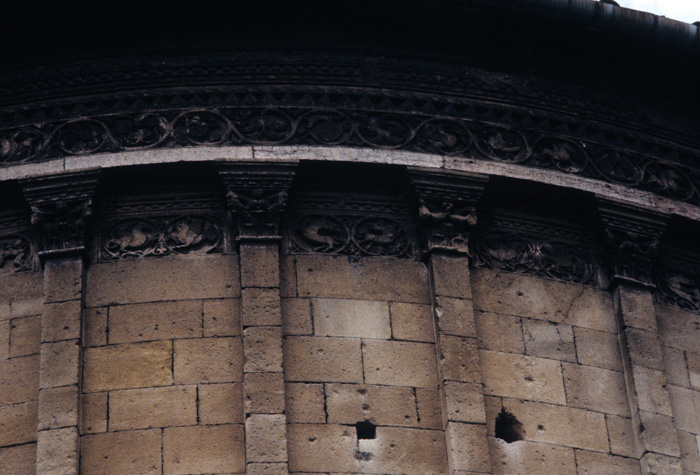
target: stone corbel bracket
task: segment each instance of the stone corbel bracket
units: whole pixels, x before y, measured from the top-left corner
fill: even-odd
[[[93,200],[100,172],[83,173],[36,178],[22,182],[24,195],[31,209],[31,223],[38,229],[42,250],[38,253],[42,262],[48,258],[85,254],[88,228],[88,224],[93,212]]]
[[[613,288],[621,282],[651,289],[655,288],[653,281],[653,269],[654,261],[659,253],[661,239],[665,231],[669,217],[651,209],[634,206],[610,199],[597,196],[598,208],[602,236],[601,240],[604,246],[604,266],[609,276],[609,287]]]
[[[235,223],[235,234],[237,244],[246,241],[268,241],[281,239],[280,226],[281,217],[287,205],[289,189],[295,174],[297,163],[293,162],[276,162],[267,164],[244,163],[238,164],[227,164],[219,167],[219,177],[224,186],[227,206]]]
[[[471,173],[457,173],[418,168],[409,168],[409,173],[416,196],[418,212],[418,225],[423,253],[429,254],[434,251],[439,251],[471,256],[469,245],[469,235],[471,228],[477,223],[476,206],[488,181],[488,176]]]

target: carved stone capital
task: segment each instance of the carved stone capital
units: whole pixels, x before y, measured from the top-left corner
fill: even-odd
[[[648,288],[654,288],[652,271],[655,259],[659,252],[661,238],[667,225],[668,217],[655,211],[598,197],[598,206],[604,250],[604,265],[607,270],[611,288],[622,282]]]
[[[75,254],[82,254],[85,250],[86,245],[88,220],[92,214],[93,199],[98,179],[98,172],[75,174],[40,178],[28,180],[22,183],[24,194],[31,208],[31,223],[38,229],[42,249],[39,253],[40,259]]]
[[[469,173],[448,173],[434,170],[413,168],[408,170],[417,199],[419,231],[424,252],[442,251],[466,255],[470,255],[469,242],[469,232],[477,221],[476,206],[488,181],[488,176]]]
[[[234,220],[236,237],[236,241],[253,240],[280,240],[280,219],[288,201],[288,192],[293,179],[297,163],[277,163],[271,164],[231,164],[220,167],[219,176],[225,188],[227,206]]]

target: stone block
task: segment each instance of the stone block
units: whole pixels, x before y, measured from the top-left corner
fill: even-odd
[[[695,354],[691,353],[687,353],[686,356],[688,373],[689,377],[690,387],[695,390],[700,390],[700,355]]]
[[[363,385],[359,384],[326,384],[326,404],[329,423],[352,424],[366,420],[380,426],[417,426],[416,404],[413,389],[400,387]]]
[[[675,457],[680,457],[679,444],[677,436],[677,432],[671,417],[644,411],[639,411],[640,425],[640,429],[642,426],[644,431],[640,430],[640,436],[642,439],[645,450]]]
[[[171,339],[202,337],[202,302],[198,300],[189,300],[185,301],[177,301],[124,305],[109,307],[109,343],[112,344]]]
[[[27,444],[8,447],[0,448],[0,467],[3,467],[4,473],[15,475],[36,475],[36,444]]]
[[[280,292],[282,297],[297,297],[296,272],[296,257],[292,255],[288,255],[280,257]]]
[[[521,318],[508,315],[504,315],[487,312],[475,312],[475,325],[479,348],[510,353],[524,354],[525,350]]]
[[[279,273],[280,267],[278,247],[276,243],[267,245],[263,244],[241,244],[239,251],[241,278],[241,286],[245,288],[254,287],[279,287],[280,283],[280,277]]]
[[[300,297],[353,298],[359,295],[366,299],[430,304],[431,300],[427,268],[422,264],[413,260],[376,257],[368,257],[354,262],[344,256],[300,255],[296,257],[297,290]],[[398,280],[395,276],[402,276]]]
[[[359,339],[297,336],[299,337],[287,337],[284,343],[284,372],[287,381],[332,382],[340,382],[359,383],[363,381],[362,357]]]
[[[503,475],[568,474],[576,474],[576,463],[573,449],[564,447],[527,441],[518,441],[511,443],[492,437],[488,437],[489,451],[493,465],[493,475]]]
[[[444,384],[444,390],[446,402],[447,419],[451,421],[485,424],[486,420],[484,405],[484,398],[482,392],[482,385],[477,383],[465,383],[453,381],[446,381]]]
[[[286,383],[285,400],[286,398],[286,414],[289,423],[318,423],[322,424],[326,422],[326,411],[324,389],[323,384],[291,383]]]
[[[479,472],[488,473],[491,467],[485,425],[477,424],[468,424],[450,421],[447,425],[445,436],[447,443],[447,454],[449,466],[451,471]]]
[[[662,344],[682,350],[695,353],[700,355],[700,338],[697,337],[697,329],[700,328],[700,314],[661,304],[655,306],[659,335]]]
[[[578,470],[577,475],[641,475],[640,466],[637,460],[606,454],[581,450],[576,450],[576,459]]]
[[[41,431],[49,429],[55,429],[72,426],[77,427],[79,422],[79,412],[80,398],[78,385],[72,385],[55,388],[49,388],[43,389],[39,392],[38,421],[38,430]]]
[[[442,336],[439,338],[440,352],[440,358],[439,362],[442,370],[443,379],[467,382],[481,382],[481,369],[477,347],[476,339],[451,336]]]
[[[37,272],[27,273],[23,272],[14,274],[2,276],[0,282],[0,321],[6,321],[14,318],[41,314],[44,302],[43,289],[43,272]]]
[[[682,466],[685,471],[695,473],[700,473],[700,459],[699,448],[696,435],[682,431],[678,431],[678,439],[681,455]]]
[[[468,258],[443,255],[436,255],[431,256],[430,262],[432,273],[434,291],[436,295],[466,299],[472,299],[472,292],[470,280],[470,271],[468,263]]]
[[[522,322],[525,348],[528,355],[536,356],[570,362],[576,362],[576,351],[573,331],[570,325],[524,318]]]
[[[585,365],[616,371],[622,371],[622,363],[619,340],[615,334],[582,328],[574,327],[574,334],[576,345],[576,351],[578,358],[578,362]]]
[[[369,384],[377,384],[431,388],[436,388],[438,383],[436,353],[434,345],[425,343],[375,340],[364,340],[362,348],[365,382]]]
[[[242,347],[240,338],[230,337],[220,338],[206,338],[174,341],[174,380],[176,384],[214,383],[219,382],[234,382],[241,381],[243,373],[242,362]]]
[[[397,302],[391,302],[390,307],[392,333],[393,339],[400,340],[419,341],[435,343],[435,327],[432,306],[419,304],[412,304]]]
[[[245,424],[246,454],[246,458],[248,462],[283,462],[287,460],[286,416],[283,414],[254,414],[247,418]]]
[[[107,409],[108,392],[95,393],[83,394],[81,397],[81,434],[89,434],[106,432],[107,428],[108,408]]]
[[[625,380],[622,373],[594,367],[563,363],[563,370],[564,382],[567,402],[569,406],[617,415],[624,417],[630,417],[630,412]]]
[[[224,336],[237,336],[241,334],[241,300],[237,298],[235,299],[227,299],[203,300],[203,333],[204,337]]]
[[[60,259],[51,259],[46,262],[44,266],[44,293],[45,303],[62,302],[72,300],[81,300],[83,281],[83,264],[81,258],[69,257]]]
[[[0,360],[6,359],[10,357],[10,333],[11,331],[9,319],[4,321],[0,321]],[[36,349],[32,349],[30,354],[37,353],[39,346],[38,342],[31,346],[36,346]]]
[[[41,316],[31,316],[29,317],[17,318],[7,322],[9,325],[9,334],[7,338],[9,349],[8,356],[13,358],[23,356],[38,354],[40,350],[41,340]]]
[[[490,396],[484,396],[484,408],[486,416],[486,420],[487,436],[495,436],[495,421],[499,414],[502,410],[502,398],[498,397]]]
[[[484,394],[494,395],[560,404],[566,404],[566,399],[562,377],[561,364],[557,361],[547,359],[482,350],[479,352],[482,368],[482,374],[484,386]]]
[[[340,299],[312,299],[314,333],[318,336],[329,336],[386,339],[391,338],[391,330],[388,303],[381,301]]]
[[[83,436],[81,440],[81,473],[89,474],[116,475],[130,474],[149,475],[161,475],[162,471],[161,458],[162,437],[160,428],[159,429],[143,430],[119,432],[112,432]]]
[[[657,321],[654,306],[653,297],[653,293],[645,289],[639,289],[633,286],[622,284],[616,290],[619,297],[619,304],[623,322],[626,327],[636,328],[654,333],[658,333]]]
[[[680,459],[663,455],[648,452],[641,458],[642,473],[645,475],[680,475],[683,473]]]
[[[282,298],[281,302],[283,335],[309,335],[313,334],[313,324],[311,316],[311,310],[310,299],[292,298]]]
[[[244,368],[244,372],[282,372],[283,366],[282,333],[281,326],[271,326],[269,327],[261,326],[259,327],[248,327],[243,330],[243,343],[245,359]]]
[[[360,472],[360,462],[357,457],[357,443],[355,431],[353,427],[334,424],[292,424],[288,426],[289,468],[290,472]]]
[[[629,327],[624,330],[625,334],[628,354],[632,364],[662,371],[664,370],[663,357],[660,344],[657,333],[652,333],[648,331]]]
[[[215,425],[207,426],[177,427],[164,429],[163,444],[164,475],[179,475],[221,473],[245,473],[245,452],[244,431],[242,425]]]
[[[36,441],[37,433],[38,411],[38,405],[36,401],[29,402],[0,407],[0,447],[21,444]]]
[[[38,399],[39,381],[39,355],[15,358],[7,360],[0,360],[0,373],[1,377],[0,392],[0,406],[29,401]]]
[[[664,369],[668,383],[687,388],[690,388],[690,382],[688,364],[685,352],[668,346],[662,345],[661,349],[663,355]]]
[[[563,406],[511,399],[503,399],[503,405],[504,409],[514,415],[522,425],[528,441],[532,441],[602,452],[609,452],[609,447],[604,414]]]
[[[205,256],[175,256],[158,259],[126,260],[94,264],[87,272],[87,307],[96,307],[120,304],[178,300],[231,298],[240,296],[238,256],[224,255],[209,255]]]
[[[41,348],[40,363],[40,388],[54,387],[77,384],[79,383],[80,365],[80,342],[77,340],[67,340],[49,343],[43,343]]]
[[[41,342],[49,342],[72,339],[79,339],[81,336],[81,314],[82,312],[80,299],[66,302],[49,304],[44,305],[41,320]]]
[[[95,392],[111,390],[170,385],[173,381],[172,366],[172,342],[168,341],[125,344],[93,348],[85,348],[84,353],[83,378],[83,392]]]
[[[224,383],[220,384],[202,384],[198,386],[199,406],[199,416],[201,424],[225,424],[238,423],[242,424],[244,422],[243,389],[242,383]]]
[[[282,373],[245,373],[244,378],[245,402],[245,412],[249,414],[280,414],[285,411],[284,378]]]
[[[663,372],[634,365],[632,370],[638,406],[640,410],[671,416],[672,414],[669,398],[666,388],[666,380]]]
[[[636,438],[631,419],[610,415],[606,415],[606,420],[611,449],[611,453],[625,457],[637,457]]]
[[[438,296],[436,299],[435,312],[437,319],[437,324],[438,332],[444,334],[467,337],[476,337],[476,333],[473,308],[471,300]]]
[[[109,429],[114,431],[140,429],[158,427],[180,426],[193,425],[197,424],[197,393],[196,386],[170,386],[142,389],[137,389],[109,392]]]
[[[248,463],[246,473],[248,475],[289,475],[288,464],[286,463]],[[314,475],[313,473],[308,475]]]
[[[418,427],[429,429],[436,429],[440,430],[444,429],[443,415],[440,391],[432,389],[415,388],[416,398],[416,402],[418,418]]]
[[[672,385],[668,385],[668,392],[673,409],[673,417],[677,429],[696,434],[700,434],[700,393],[692,390]]]
[[[108,307],[99,307],[97,308],[89,308],[84,310],[84,325],[83,342],[84,346],[88,347],[103,346],[107,344],[108,328]]]
[[[42,431],[38,433],[36,467],[37,465],[37,473],[57,475],[74,475],[78,473],[79,467],[79,449],[80,445],[79,440],[80,436],[77,427],[70,427],[61,429]]]
[[[281,307],[279,289],[255,288],[242,289],[241,305],[242,311],[242,321],[243,327],[252,326],[256,326],[273,325],[278,326],[282,324]]]
[[[358,455],[360,466],[360,473],[365,473],[415,475],[443,475],[447,469],[444,432],[440,431],[380,426],[376,428],[376,439],[358,439]]]

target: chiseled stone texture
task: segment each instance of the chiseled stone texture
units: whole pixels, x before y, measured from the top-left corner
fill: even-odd
[[[386,339],[391,338],[391,330],[388,303],[383,301],[344,299],[312,299],[314,334],[318,336],[329,336]]]
[[[36,444],[30,442],[29,444],[19,445],[4,448],[0,448],[0,465],[5,473],[15,475],[36,475]]]
[[[563,371],[567,402],[569,406],[601,412],[626,417],[630,416],[629,405],[624,377],[622,373],[593,367],[564,363]]]
[[[108,410],[107,406],[108,392],[102,392],[96,393],[83,394],[81,397],[81,434],[88,434],[106,432],[107,428],[107,422]]]
[[[245,422],[246,457],[248,462],[285,462],[287,458],[286,419],[285,414],[253,414],[248,417]]]
[[[5,321],[14,318],[41,314],[44,302],[43,287],[43,272],[35,272],[27,273],[23,272],[14,274],[7,275],[0,278],[0,321]]]
[[[44,277],[43,282],[45,303],[64,302],[70,300],[77,300],[81,298],[83,279],[83,264],[81,259],[69,257],[67,258],[51,259],[46,262],[44,268]]]
[[[83,436],[81,442],[81,473],[86,474],[117,475],[129,474],[152,475],[160,475],[162,471],[161,461],[162,457],[161,453],[162,439],[160,429],[152,429],[122,432],[113,432]]]
[[[215,474],[245,473],[245,460],[244,431],[242,425],[216,425],[210,426],[175,427],[163,429],[163,445],[164,475]]]
[[[257,326],[245,328],[243,332],[243,341],[245,358],[244,369],[245,372],[282,372],[283,366],[282,331],[281,326]]]
[[[633,457],[637,456],[637,451],[634,430],[632,426],[632,419],[610,415],[606,415],[606,419],[611,449],[612,454],[628,457]]]
[[[574,327],[574,335],[576,343],[576,351],[579,363],[585,365],[592,366],[622,372],[622,362],[620,348],[620,344],[617,335],[605,332],[576,327]]]
[[[489,459],[489,452],[485,425],[479,424],[469,424],[450,421],[447,425],[445,433],[447,444],[447,454],[450,466],[454,471],[475,472],[488,472],[490,468]]]
[[[239,247],[239,252],[241,267],[241,285],[246,288],[251,287],[275,287],[279,285],[279,253],[277,245],[266,245],[244,244]]]
[[[18,403],[38,399],[39,383],[39,355],[20,357],[7,360],[0,360],[0,377],[2,378],[0,386],[0,406]]]
[[[435,341],[435,332],[433,312],[432,307],[429,305],[404,303],[400,302],[391,302],[390,307],[392,334],[393,338],[397,340],[403,340],[429,342],[431,343]]]
[[[287,432],[289,455],[289,472],[360,472],[360,463],[357,456],[357,441],[354,427],[335,424],[289,424]]]
[[[40,359],[40,388],[63,386],[74,384],[78,384],[80,371],[80,347],[79,340],[65,340],[51,343],[43,343]]]
[[[7,352],[5,357],[17,358],[16,357],[38,354],[40,350],[41,338],[41,316],[31,316],[27,317],[15,318],[8,322],[2,322],[7,324],[8,333],[7,336]]]
[[[700,338],[698,338],[698,330],[700,327],[700,314],[670,306],[660,304],[656,304],[655,309],[658,322],[658,331],[662,344],[682,350],[700,354]]]
[[[170,386],[162,387],[116,391],[109,392],[109,426],[111,431],[139,429],[158,427],[193,425],[197,423],[197,391],[195,386]]]
[[[480,349],[485,349],[510,353],[525,354],[525,349],[521,318],[513,316],[487,312],[475,312],[475,323],[477,336]]]
[[[573,449],[559,446],[522,440],[511,443],[492,437],[488,438],[490,456],[493,464],[493,475],[532,475],[537,474],[576,475],[576,463]]]
[[[432,388],[437,387],[438,380],[437,375],[437,365],[434,345],[424,343],[375,340],[364,340],[362,346],[365,381],[370,384],[380,384]]]
[[[311,300],[299,298],[281,298],[282,323],[284,335],[309,335],[313,334],[313,326],[311,314]]]
[[[573,330],[571,326],[564,324],[525,318],[522,320],[524,340],[527,355],[549,358],[569,362],[577,362]]]
[[[174,340],[174,380],[176,384],[213,383],[241,381],[243,376],[242,347],[240,338],[221,337],[219,338],[205,338],[181,340]]]
[[[582,450],[576,450],[576,459],[578,470],[578,475],[641,475],[640,466],[638,461],[634,459],[620,457],[601,453]]]
[[[444,435],[442,431],[437,431],[407,428],[387,427],[379,426],[377,430],[376,439],[364,439],[358,440],[358,455],[360,468],[359,473],[368,473],[394,475],[441,475],[447,472],[447,461]]]
[[[39,400],[38,430],[55,429],[65,427],[78,425],[79,401],[78,384],[74,385],[52,388],[46,388],[40,391]]]
[[[70,427],[59,429],[43,431],[38,433],[36,464],[38,473],[56,475],[73,475],[78,473],[79,461],[79,435],[77,427]]]
[[[247,373],[244,375],[245,397],[245,412],[257,414],[279,414],[283,413],[285,408],[284,379],[282,373],[269,373]]]
[[[413,389],[406,387],[342,384],[326,384],[326,403],[329,423],[354,424],[359,421],[368,420],[380,426],[409,426],[416,427],[417,423],[416,406]]]
[[[81,304],[80,300],[73,300],[68,302],[45,304],[42,315],[41,342],[48,342],[71,339],[78,339],[80,336],[81,312]]]
[[[198,385],[199,404],[199,416],[201,424],[213,424],[244,423],[243,394],[243,387],[242,383],[223,383],[221,384],[202,384]]]
[[[203,333],[205,337],[220,336],[237,336],[241,334],[241,303],[239,298],[233,299],[216,299],[203,301]]]
[[[286,391],[285,391],[287,419],[289,423],[298,423],[321,424],[326,422],[326,411],[324,389],[324,384],[292,383],[286,383]]]
[[[258,288],[245,288],[242,290],[241,303],[241,317],[243,326],[281,325],[281,311],[280,294],[278,289]]]
[[[98,307],[96,308],[88,308],[84,310],[83,317],[84,324],[83,337],[83,345],[87,347],[102,346],[107,345],[108,331],[108,317],[109,307]]]
[[[300,337],[287,337],[284,343],[284,371],[287,381],[332,382],[342,382],[359,383],[363,381],[362,362],[362,356],[360,346],[361,340],[352,338],[310,337],[298,336]]]
[[[202,336],[202,302],[198,300],[191,300],[187,301],[181,301],[149,303],[114,306],[109,308],[109,343],[113,344],[134,342],[198,337]]]
[[[29,402],[0,407],[0,447],[36,441],[37,435],[38,409],[38,405],[36,401]]]

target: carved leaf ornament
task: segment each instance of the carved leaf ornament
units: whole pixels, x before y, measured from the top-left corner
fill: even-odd
[[[34,256],[32,246],[29,240],[23,236],[19,235],[8,235],[0,237],[0,275],[9,274],[33,269]]]

